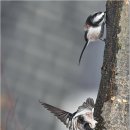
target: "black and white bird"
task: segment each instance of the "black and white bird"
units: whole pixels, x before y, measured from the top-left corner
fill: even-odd
[[[87,98],[86,102],[85,102],[80,106],[78,108],[76,112],[72,113],[65,111],[61,109],[55,107],[46,103],[44,103],[40,101],[41,104],[57,117],[60,121],[64,123],[69,130],[93,130],[96,126],[97,122],[98,121],[94,120],[93,111],[94,113],[94,100],[91,98]]]
[[[80,64],[83,53],[85,49],[89,44],[90,42],[95,41],[99,39],[102,40],[101,37],[103,36],[104,32],[104,28],[106,16],[106,12],[97,12],[93,14],[88,16],[88,17],[84,26],[84,29],[85,33],[84,38],[86,42],[84,46],[80,55],[79,61],[79,65]]]

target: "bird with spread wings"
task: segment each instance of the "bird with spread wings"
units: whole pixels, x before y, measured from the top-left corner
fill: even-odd
[[[80,106],[78,108],[76,112],[72,113],[68,112],[53,106],[46,103],[44,103],[40,101],[41,105],[42,105],[48,110],[56,116],[59,120],[65,124],[68,129],[69,127],[69,130],[93,130],[96,126],[97,122],[98,121],[94,120],[93,112],[94,114],[94,100],[91,98],[87,98],[86,102],[85,102]]]

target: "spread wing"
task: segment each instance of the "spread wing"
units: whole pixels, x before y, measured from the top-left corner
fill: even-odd
[[[80,111],[83,109],[87,109],[91,111],[94,107],[94,100],[91,98],[87,98],[86,102],[85,102],[80,106],[78,108],[79,112]]]
[[[55,107],[46,103],[44,103],[40,101],[41,105],[42,105],[48,110],[52,113],[62,122],[67,126],[70,121],[71,117],[72,119],[72,114],[70,113]],[[68,123],[67,121],[68,118]]]
[[[92,110],[94,107],[94,100],[91,98],[87,98],[86,103],[86,107],[87,107]]]
[[[86,102],[85,102],[80,106],[78,108],[77,112],[74,116],[74,118],[78,116],[83,115],[87,113],[93,112],[94,108],[93,110],[94,106],[94,100],[91,98],[87,98]]]

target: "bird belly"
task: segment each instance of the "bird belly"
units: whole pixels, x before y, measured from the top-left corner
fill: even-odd
[[[93,41],[94,41],[100,38],[100,33],[101,35],[100,31],[101,33],[101,26],[97,27],[93,27],[89,28],[89,30],[87,36],[88,40]]]

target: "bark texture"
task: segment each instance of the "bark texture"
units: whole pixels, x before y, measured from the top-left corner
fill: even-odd
[[[128,80],[129,76],[129,61],[128,63],[129,55],[129,35],[128,14],[128,4],[125,0],[123,1],[114,1],[108,0],[106,4],[107,19],[106,30],[107,34],[106,39],[106,43],[104,53],[104,59],[102,69],[102,75],[98,94],[95,106],[95,112],[94,114],[98,123],[96,129],[97,130],[128,130],[128,122],[129,96]]]

